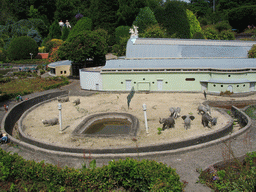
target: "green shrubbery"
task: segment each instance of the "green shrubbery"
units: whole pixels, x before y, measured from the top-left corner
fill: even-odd
[[[25,36],[21,36],[13,39],[10,44],[7,51],[8,58],[11,60],[28,59],[31,57],[30,54],[31,52],[33,55],[33,57],[37,56],[38,52],[38,46],[35,40],[30,37]]]
[[[86,17],[82,17],[76,24],[72,29],[69,34],[68,38],[78,34],[78,33],[89,30],[90,32],[92,29],[92,20],[90,18]]]
[[[248,57],[251,58],[256,58],[256,45],[251,46],[253,47],[248,51]]]
[[[121,187],[127,190],[138,191],[182,191],[182,184],[179,180],[179,177],[175,170],[162,163],[158,163],[154,161],[145,160],[139,161],[128,158],[126,160],[112,161],[107,165],[100,168],[93,166],[90,168],[83,167],[82,169],[67,168],[69,167],[62,168],[49,164],[45,164],[43,161],[39,163],[32,161],[25,160],[16,154],[10,154],[1,149],[0,150],[0,185],[3,186],[7,183],[12,183],[13,187],[20,190],[34,191],[110,191]]]
[[[209,25],[204,27],[203,30],[203,35],[204,35],[206,39],[223,40],[235,40],[235,36],[233,31],[231,31],[231,27],[227,22],[223,21],[224,22],[220,22],[214,25]]]

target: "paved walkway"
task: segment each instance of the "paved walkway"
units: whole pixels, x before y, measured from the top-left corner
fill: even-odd
[[[229,140],[226,144],[222,142],[212,145],[203,145],[204,147],[188,150],[182,152],[174,153],[166,153],[153,156],[141,157],[139,153],[137,158],[145,158],[162,162],[176,169],[177,173],[179,174],[182,181],[186,181],[188,183],[185,189],[186,192],[210,192],[211,189],[197,182],[199,174],[196,170],[204,169],[218,162],[232,158],[229,151],[231,148],[237,158],[245,154],[249,151],[256,151],[256,121],[253,120],[253,127],[249,130],[241,135],[235,138]],[[38,162],[43,160],[47,163],[49,163],[63,167],[66,166],[70,166],[76,168],[81,168],[82,163],[88,163],[89,159],[87,158],[81,161],[81,158],[67,157],[63,157],[59,155],[46,154],[38,151],[31,151],[26,149],[19,146],[15,146],[8,144],[4,144],[0,146],[0,147],[9,152],[15,152],[22,156],[26,159],[30,160],[34,160]],[[79,94],[85,96],[93,93],[86,91],[80,89],[79,82],[78,80],[74,80],[71,84],[61,88],[61,89],[66,90],[70,90],[70,94],[73,95]],[[13,100],[4,103],[0,103],[0,118],[2,119],[5,113],[3,105],[8,103],[10,108],[17,103]],[[96,161],[98,166],[106,165],[112,159],[97,159]],[[34,97],[43,93],[36,93],[26,96],[28,97]],[[50,92],[56,90],[48,90]]]

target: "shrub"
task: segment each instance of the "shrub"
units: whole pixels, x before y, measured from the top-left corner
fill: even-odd
[[[35,40],[30,37],[24,36],[20,37],[18,37],[13,39],[10,44],[7,51],[8,58],[12,60],[27,59],[31,58],[30,53],[32,53],[34,58],[38,53],[38,46]]]
[[[230,30],[233,28],[229,25],[228,21],[222,21],[220,22],[219,22],[214,25],[215,29],[216,29],[220,32],[224,31],[225,29],[225,31]]]
[[[46,53],[46,47],[44,46],[40,47],[38,49],[39,54],[40,53]]]
[[[42,40],[37,30],[36,30],[32,28],[32,29],[29,30],[27,34],[27,36],[31,37],[32,38],[37,42],[38,46],[40,46],[42,42]]]
[[[220,31],[222,32],[218,35],[219,37],[219,39],[224,40],[235,40],[235,37],[234,32],[233,32],[230,30],[223,30],[225,31]]]
[[[126,52],[127,40],[128,42],[129,37],[121,37],[119,43],[114,45],[112,48],[112,51],[114,55],[120,56],[124,56]]]
[[[206,39],[218,39],[219,38],[218,35],[218,31],[212,26],[206,26],[203,30],[203,35],[204,35]]]
[[[82,17],[76,24],[72,29],[69,34],[68,38],[72,36],[76,35],[81,32],[89,30],[90,32],[92,29],[92,20],[90,18],[86,17]]]
[[[192,38],[195,39],[205,39],[205,38],[202,32],[198,32],[194,33],[194,34]]]
[[[63,44],[63,40],[59,39],[52,39],[45,44],[47,54],[49,52],[50,52],[51,49],[55,47],[60,46]]]
[[[5,62],[6,60],[6,51],[4,49],[0,49],[0,61],[1,61]]]
[[[251,46],[253,47],[248,51],[248,57],[251,58],[256,58],[256,45]]]
[[[58,55],[58,50],[60,46],[56,46],[58,47],[53,47],[50,51],[48,57],[48,61],[51,62],[55,62],[60,60],[60,59]]]
[[[166,36],[166,30],[161,27],[157,24],[155,25],[153,25],[147,28],[143,34],[141,34],[142,37],[147,38],[165,38]]]

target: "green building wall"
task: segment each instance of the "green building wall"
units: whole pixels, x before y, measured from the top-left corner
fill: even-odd
[[[103,90],[110,91],[128,91],[133,86],[137,92],[138,91],[189,91],[198,92],[202,91],[202,85],[204,85],[208,92],[217,92],[215,93],[225,92],[231,88],[233,93],[246,92],[250,91],[250,82],[238,82],[242,80],[240,79],[255,81],[255,73],[247,72],[249,73],[234,73],[194,72],[167,72],[169,73],[161,72],[135,72],[129,73],[116,72],[112,73],[102,73]],[[208,81],[212,79],[221,81],[217,83],[210,82],[206,83],[201,83],[201,81]],[[159,90],[158,82],[162,81],[162,88],[163,89]],[[130,87],[127,87],[127,81],[129,82]],[[230,81],[235,83],[227,83]],[[222,81],[223,79],[223,83],[220,83]],[[238,83],[236,83],[236,79]]]

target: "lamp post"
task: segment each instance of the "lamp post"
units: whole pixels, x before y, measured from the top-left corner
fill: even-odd
[[[29,53],[31,57],[31,61],[32,59],[33,53]]]
[[[142,106],[144,113],[145,123],[146,133],[148,134],[149,133],[148,129],[147,118],[146,112],[147,108],[146,109],[146,104],[143,104]]]
[[[61,103],[58,103],[59,117],[60,131],[61,134],[62,132],[62,115],[61,111],[62,107]]]

